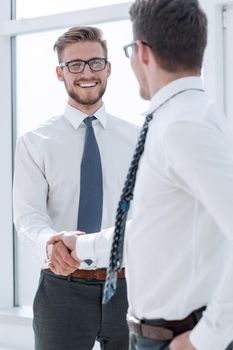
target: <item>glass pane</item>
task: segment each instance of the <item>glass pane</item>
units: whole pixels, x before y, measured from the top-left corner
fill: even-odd
[[[27,35],[17,37],[17,59],[16,63],[17,71],[17,135],[21,134],[26,131],[33,128],[41,122],[55,115],[63,113],[67,98],[66,92],[63,84],[57,80],[55,69],[57,62],[56,54],[53,51],[53,45],[59,35],[67,29],[62,30],[46,32]],[[126,21],[114,22],[98,25],[103,31],[108,42],[109,52],[109,59],[112,64],[112,72],[104,98],[105,104],[108,112],[114,115],[122,117],[126,120],[141,124],[144,119],[140,114],[147,109],[148,103],[139,98],[139,92],[138,84],[130,67],[130,61],[124,55],[122,46],[132,41],[131,22],[127,20]],[[17,263],[18,277],[18,299],[20,305],[31,305],[38,280],[39,267],[37,267],[36,258],[30,244],[18,241],[18,259]]]
[[[25,0],[16,0],[16,18],[22,18],[35,17],[53,14],[78,10],[115,4],[119,3],[130,2],[126,0],[69,0],[63,1],[65,0],[48,0],[50,1],[44,0],[37,1]]]

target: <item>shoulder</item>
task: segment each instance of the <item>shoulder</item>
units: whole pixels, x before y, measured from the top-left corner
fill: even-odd
[[[122,132],[123,134],[127,134],[127,133],[133,137],[137,137],[141,128],[137,125],[133,123],[127,121],[121,118],[108,114],[108,122],[107,127],[111,129],[119,132]]]
[[[56,116],[44,121],[34,128],[28,131],[27,131],[18,137],[18,140],[23,141],[26,143],[31,141],[32,140],[44,140],[49,137],[54,135],[53,134],[58,130],[60,126],[64,123],[62,119],[63,119],[61,115],[60,116]]]

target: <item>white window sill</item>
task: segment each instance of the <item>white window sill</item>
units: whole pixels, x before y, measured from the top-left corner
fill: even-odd
[[[1,323],[8,324],[12,324],[24,326],[31,326],[32,324],[32,315],[33,317],[32,308],[30,307],[22,306],[20,307],[15,307],[4,309],[0,309],[0,325]]]

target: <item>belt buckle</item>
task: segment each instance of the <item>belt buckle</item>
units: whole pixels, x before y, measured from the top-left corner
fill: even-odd
[[[93,278],[97,280],[99,280],[99,271],[100,270],[96,269],[92,271],[95,272],[93,274]]]
[[[91,278],[89,279],[97,279],[98,271],[96,270],[91,270]]]
[[[141,320],[140,320],[135,317],[131,315],[127,315],[127,321],[133,325],[133,327],[135,330],[136,335],[142,336],[141,324]]]
[[[91,270],[86,270],[87,275],[86,278],[85,276],[86,280],[91,281],[91,280],[96,278],[96,270],[89,269]]]

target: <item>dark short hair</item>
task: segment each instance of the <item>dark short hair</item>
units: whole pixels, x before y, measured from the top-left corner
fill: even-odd
[[[203,59],[204,52],[207,42],[207,18],[205,14],[201,9],[197,0],[135,0],[130,9],[130,14],[133,26],[134,39],[144,41],[150,45],[153,53],[162,68],[170,72],[174,72],[188,69],[201,68]]]
[[[107,59],[108,54],[107,45],[106,41],[103,38],[103,34],[101,30],[95,27],[88,27],[84,26],[86,27],[73,27],[71,28],[58,38],[53,47],[54,51],[57,52],[59,63],[61,60],[61,56],[64,49],[69,45],[79,42],[98,42],[102,46],[104,53],[105,58]]]

